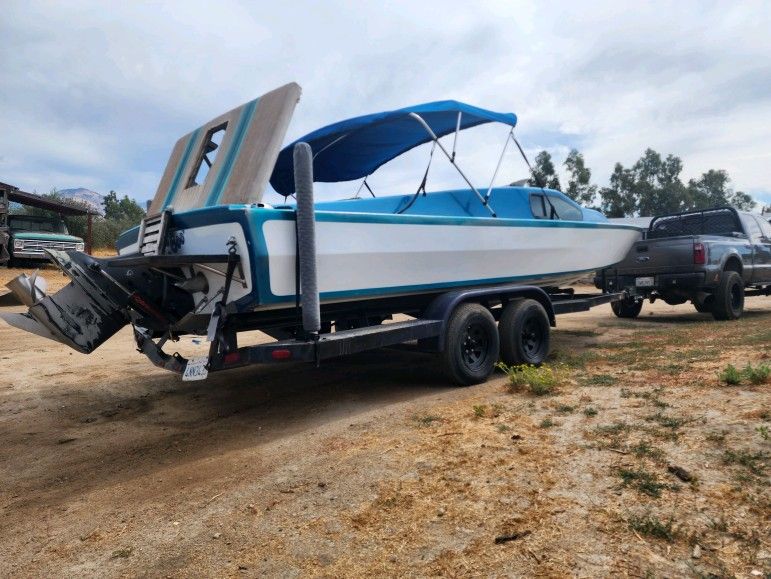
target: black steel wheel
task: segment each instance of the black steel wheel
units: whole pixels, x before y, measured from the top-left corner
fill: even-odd
[[[453,311],[447,324],[442,355],[442,363],[444,371],[458,385],[470,385],[484,382],[493,371],[499,355],[499,339],[495,321],[489,310],[480,304],[466,303],[459,306]]]
[[[498,326],[500,341],[501,361],[508,365],[515,365],[528,364],[537,365],[542,363],[548,355],[550,346],[550,322],[545,309],[538,301],[531,299],[523,299],[510,302],[503,309]]]
[[[643,304],[642,300],[636,300],[629,298],[617,301],[611,303],[611,307],[614,314],[620,318],[634,318],[638,317],[642,309]]]
[[[721,274],[714,296],[712,303],[712,315],[717,320],[732,320],[740,318],[743,312],[744,302],[744,285],[741,277],[738,272],[732,271],[724,271]]]

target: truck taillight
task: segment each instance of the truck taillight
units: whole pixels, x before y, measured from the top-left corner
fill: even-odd
[[[696,242],[693,246],[693,263],[701,265],[706,264],[706,249],[703,243]]]

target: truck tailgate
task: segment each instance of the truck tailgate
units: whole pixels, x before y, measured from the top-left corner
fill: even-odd
[[[694,268],[693,248],[695,240],[695,236],[679,236],[644,240],[636,242],[624,260],[620,262],[613,267],[617,275],[645,275],[692,272]]]

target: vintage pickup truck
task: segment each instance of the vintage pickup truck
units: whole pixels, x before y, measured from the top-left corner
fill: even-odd
[[[731,207],[719,207],[713,209],[660,216],[653,219],[643,239],[635,243],[623,261],[600,272],[595,279],[595,285],[607,292],[626,290],[630,297],[611,306],[618,317],[631,318],[639,316],[645,298],[652,302],[659,298],[672,306],[691,301],[698,312],[711,313],[716,320],[738,319],[742,315],[745,295],[771,295],[771,224],[758,215],[738,211]]]
[[[13,214],[8,216],[8,231],[10,238],[8,242],[8,251],[11,256],[7,266],[12,267],[22,260],[49,260],[44,251],[45,248],[67,251],[74,250],[83,251],[85,246],[83,239],[69,234],[66,225],[61,219],[55,218]]]

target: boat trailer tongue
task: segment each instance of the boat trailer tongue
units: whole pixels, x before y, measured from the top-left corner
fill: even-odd
[[[46,295],[42,278],[23,274],[7,285],[20,301],[30,307],[27,313],[2,313],[0,317],[13,326],[62,343],[82,353],[90,353],[130,322],[128,307],[137,308],[145,314],[155,317],[161,316],[142,296],[130,290],[109,273],[105,260],[96,259],[77,251],[64,252],[55,250],[46,250],[52,260],[72,282],[54,295]]]

